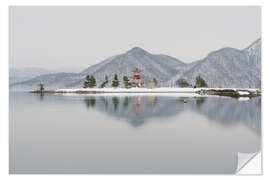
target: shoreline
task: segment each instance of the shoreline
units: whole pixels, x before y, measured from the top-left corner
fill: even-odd
[[[252,97],[261,96],[261,91],[257,89],[232,88],[151,88],[153,89],[147,88],[97,88],[94,88],[90,89],[65,89],[47,90],[39,91],[41,90],[30,91],[30,93],[45,94],[67,94],[65,93],[74,94],[111,94],[115,93],[120,94],[135,94],[139,93],[160,94],[167,94],[174,93],[185,94],[187,93],[197,95],[210,95],[219,96],[240,97]]]

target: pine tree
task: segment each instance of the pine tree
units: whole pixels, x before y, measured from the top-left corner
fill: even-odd
[[[89,83],[89,87],[92,88],[96,86],[96,78],[95,80],[94,76],[91,75]]]
[[[39,85],[40,89],[40,92],[43,92],[44,90],[44,86],[41,82]]]
[[[119,82],[117,74],[114,75],[114,80],[112,82],[112,87],[118,87],[119,86]]]
[[[100,86],[100,88],[104,88],[106,84],[104,81]]]
[[[154,77],[153,79],[154,84],[156,87],[158,83],[156,79]]]
[[[86,77],[86,81],[85,79],[83,88],[88,88],[90,83],[90,76],[88,74]]]
[[[178,82],[179,87],[189,87],[190,86],[188,82],[184,79],[180,79],[176,82]]]
[[[131,86],[131,82],[129,82],[129,80],[127,76],[124,76],[123,79],[125,87],[126,88],[130,88]]]
[[[95,80],[94,76],[91,75],[91,78],[88,74],[86,77],[86,80],[85,80],[83,88],[92,88],[96,86],[96,78]]]
[[[200,76],[200,75],[196,77],[196,87],[208,87],[208,86],[204,79]]]
[[[105,80],[100,86],[100,88],[104,88],[108,82],[108,76],[106,74],[105,79]]]
[[[85,80],[84,83],[83,88],[87,88],[88,86],[88,84]]]

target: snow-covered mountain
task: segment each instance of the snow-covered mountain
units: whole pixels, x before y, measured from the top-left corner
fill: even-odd
[[[192,64],[189,64],[187,69],[183,72],[179,73],[173,77],[167,82],[165,84],[169,86],[176,86],[176,83],[179,78],[182,78],[186,80],[191,84],[195,84],[196,76],[200,75],[207,82],[210,87],[241,87],[245,88],[252,87],[260,88],[261,70],[261,39],[259,39],[243,50],[240,50],[232,48],[224,48],[217,51],[211,52],[208,56],[201,60]]]
[[[135,47],[130,50],[122,54],[111,57],[95,65],[89,67],[79,73],[67,73],[65,74],[61,73],[44,75],[38,76],[32,79],[19,83],[12,84],[11,87],[13,89],[28,88],[30,89],[37,86],[37,84],[41,82],[45,84],[45,87],[49,88],[53,88],[58,87],[58,88],[71,87],[82,87],[85,79],[86,75],[93,75],[96,79],[98,86],[104,81],[106,74],[109,78],[109,81],[113,80],[114,74],[117,74],[121,85],[123,85],[122,82],[123,76],[132,76],[132,72],[136,67],[143,70],[143,77],[145,82],[151,82],[155,78],[160,82],[165,82],[169,80],[172,76],[176,75],[179,71],[174,67],[185,66],[187,65],[175,58],[165,55],[155,55],[148,52],[139,47]],[[111,85],[111,83],[108,84]]]
[[[117,74],[120,80],[122,80],[123,76],[132,76],[132,72],[136,67],[143,70],[142,74],[146,83],[152,81],[154,77],[160,81],[160,82],[164,82],[168,80],[173,76],[177,74],[178,72],[174,66],[185,66],[186,64],[172,57],[164,55],[154,55],[138,47],[135,47],[123,54],[109,58],[102,62],[96,65],[92,66],[81,72],[81,74],[85,75],[89,74],[93,75],[97,79],[97,83],[104,81],[104,76],[108,74],[109,80],[112,80],[114,74]],[[77,82],[79,83],[74,85],[81,85],[83,82]]]
[[[210,87],[241,87],[245,88],[252,87],[260,88],[261,70],[261,39],[259,39],[243,50],[231,48],[225,48],[209,53],[208,56],[203,59],[187,64],[175,58],[165,55],[160,55],[152,54],[138,47],[135,47],[125,53],[111,57],[95,65],[89,67],[79,73],[61,73],[42,75],[23,82],[11,84],[11,89],[24,88],[30,89],[37,86],[38,83],[43,82],[47,88],[83,87],[82,86],[86,75],[93,75],[96,79],[98,86],[103,82],[106,75],[109,77],[109,81],[111,81],[114,75],[117,74],[121,84],[123,76],[133,76],[131,71],[137,67],[143,70],[142,74],[146,84],[151,82],[155,77],[158,81],[159,86],[177,86],[177,80],[182,79],[187,80],[190,84],[194,84],[196,76],[200,75],[204,78]]]
[[[42,68],[31,67],[29,68],[10,68],[9,71],[9,83],[12,84],[18,82],[20,82],[28,80],[37,76],[52,73],[56,73],[56,71],[52,70],[50,70]]]

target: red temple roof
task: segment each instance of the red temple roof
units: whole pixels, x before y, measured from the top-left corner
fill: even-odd
[[[131,72],[138,73],[142,72],[142,70],[141,70],[137,68]]]

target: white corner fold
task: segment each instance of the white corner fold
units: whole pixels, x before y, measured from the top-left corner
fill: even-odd
[[[259,151],[260,152],[250,153],[242,153],[238,152],[237,159],[237,167],[236,174],[239,175],[261,175],[262,173],[261,156],[261,152]]]

